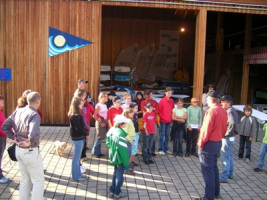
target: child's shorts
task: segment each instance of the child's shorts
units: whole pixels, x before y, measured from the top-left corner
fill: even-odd
[[[131,155],[133,155],[133,156],[137,154],[138,150],[138,142],[139,138],[139,134],[137,131],[136,136],[136,137],[133,143],[132,148]]]

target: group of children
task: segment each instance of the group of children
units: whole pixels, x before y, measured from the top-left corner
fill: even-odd
[[[138,141],[141,134],[142,136],[142,150],[143,162],[148,165],[154,164],[153,156],[156,156],[155,151],[155,143],[157,127],[170,125],[170,120],[172,124],[170,133],[171,141],[173,141],[173,156],[178,156],[183,157],[183,140],[186,140],[186,148],[185,157],[192,155],[198,157],[196,145],[198,139],[199,131],[201,127],[203,114],[201,109],[198,105],[199,100],[195,97],[191,99],[191,104],[187,109],[183,107],[184,103],[183,99],[177,99],[175,105],[168,99],[164,99],[165,105],[162,106],[152,99],[153,93],[149,90],[145,92],[146,99],[143,98],[142,93],[138,93],[137,102],[132,102],[130,93],[125,93],[123,97],[125,104],[121,105],[121,99],[113,93],[108,94],[102,91],[99,96],[99,102],[96,104],[93,116],[96,121],[96,139],[92,151],[92,156],[98,158],[106,156],[101,153],[101,141],[106,139],[106,143],[109,149],[109,158],[111,163],[114,164],[114,172],[111,186],[110,187],[110,197],[120,198],[126,195],[120,189],[123,183],[123,174],[134,175],[134,167],[139,165],[134,161],[134,157],[137,153],[138,149]],[[252,108],[247,105],[244,109],[245,116],[241,119],[239,135],[240,139],[240,145],[238,158],[242,158],[244,153],[244,147],[246,144],[246,158],[250,160],[251,143],[255,127],[255,118],[251,117]],[[259,163],[255,171],[261,171],[265,154],[267,150],[267,136],[265,136],[261,150]],[[160,127],[160,134],[165,136],[165,141],[159,141],[159,155],[163,155],[168,151],[165,147],[168,142],[168,135],[162,134],[162,127]],[[76,169],[73,170],[73,179],[82,180],[82,167],[78,168],[81,164],[76,157]],[[78,95],[83,101],[78,101],[80,104],[73,102],[72,108],[78,110],[72,114],[81,112],[81,117],[84,112],[83,95]],[[85,146],[85,139],[89,131],[86,127],[86,123],[82,123],[80,118],[79,126],[84,128],[83,140],[79,145]],[[73,118],[70,113],[71,130],[74,125],[72,122]],[[74,156],[76,153],[77,145],[74,141]],[[75,176],[75,172],[80,170],[79,174]],[[170,119],[165,116],[171,114]],[[91,109],[86,108],[87,113]],[[266,131],[267,124],[264,128]],[[160,143],[162,145],[160,150]],[[163,117],[166,121],[162,120]],[[108,96],[114,96],[111,98]]]

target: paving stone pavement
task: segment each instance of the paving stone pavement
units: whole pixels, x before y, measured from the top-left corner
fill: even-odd
[[[106,145],[102,142],[102,153],[106,154],[106,157],[99,159],[91,157],[90,149],[87,153],[88,160],[82,164],[90,169],[87,173],[88,181],[80,183],[71,182],[71,165],[73,150],[72,142],[69,133],[69,127],[41,126],[41,141],[40,148],[45,170],[45,192],[44,196],[48,199],[73,199],[77,200],[92,199],[107,199],[109,185],[111,184],[113,170],[113,166],[109,164],[107,156],[108,152]],[[168,200],[169,199],[180,199],[185,200],[203,196],[204,192],[204,184],[200,168],[199,159],[193,156],[187,158],[173,157],[172,155],[158,156],[154,157],[156,164],[148,166],[142,163],[142,156],[139,155],[134,158],[140,164],[135,169],[135,176],[126,175],[124,184],[122,188],[129,196],[123,199],[143,199],[141,200],[151,199],[155,200],[160,199]],[[221,199],[226,200],[235,199],[233,200],[249,199],[258,200],[262,199],[267,200],[267,161],[265,161],[264,172],[257,173],[252,170],[257,165],[261,142],[253,142],[251,163],[247,164],[245,160],[235,160],[234,163],[235,168],[234,173],[234,180],[229,180],[229,184],[221,184]],[[5,175],[12,180],[7,184],[0,184],[0,199],[19,199],[19,184],[20,174],[18,164],[10,160],[6,152],[2,161],[2,166]],[[65,141],[68,145],[62,157],[54,154],[53,143],[55,140]],[[92,128],[90,139],[88,146],[91,149],[93,145],[96,129]],[[238,142],[238,137],[234,149],[234,156],[237,156]],[[220,173],[222,164],[219,158],[218,162]],[[261,132],[258,141],[262,140],[263,133]],[[172,142],[168,145],[172,149]],[[141,143],[139,143],[139,151],[141,148]]]

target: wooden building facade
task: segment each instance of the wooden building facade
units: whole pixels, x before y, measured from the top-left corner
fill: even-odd
[[[96,102],[99,91],[100,64],[113,64],[119,50],[124,48],[136,41],[143,47],[153,42],[158,43],[155,33],[162,29],[174,30],[179,26],[179,22],[169,22],[157,20],[140,20],[104,18],[103,7],[127,7],[132,8],[137,7],[184,10],[194,13],[195,19],[189,25],[194,30],[189,37],[185,39],[188,45],[180,56],[184,57],[189,54],[192,58],[187,63],[193,67],[193,96],[201,97],[204,80],[205,46],[207,23],[207,11],[242,13],[247,14],[247,22],[245,52],[249,52],[250,34],[250,14],[267,15],[267,9],[261,5],[267,5],[264,0],[256,0],[252,3],[259,5],[251,5],[249,0],[236,0],[240,6],[226,4],[232,1],[225,0],[215,4],[213,1],[208,1],[204,4],[199,2],[173,1],[143,1],[139,2],[107,1],[61,1],[3,0],[0,3],[0,68],[11,68],[12,72],[11,81],[5,82],[0,81],[0,94],[5,97],[5,114],[9,115],[16,108],[17,100],[25,89],[30,89],[39,92],[42,97],[41,110],[44,114],[42,124],[68,124],[67,112],[79,78],[84,78],[90,81],[87,88],[91,93],[91,95]],[[48,44],[49,26],[93,42],[93,44],[52,57],[48,57]],[[248,87],[248,79],[249,67],[248,63],[244,62],[242,87],[244,92]],[[240,103],[247,103],[247,93],[243,92]]]

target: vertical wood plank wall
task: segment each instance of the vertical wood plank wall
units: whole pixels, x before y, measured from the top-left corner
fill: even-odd
[[[31,1],[25,0],[17,1],[1,0],[0,5],[0,68],[11,68],[12,72],[12,80],[9,82],[0,82],[0,94],[5,97],[5,114],[8,115],[16,108],[16,102],[24,90],[29,89],[40,92],[42,99],[42,103],[40,109],[43,113],[42,123],[47,124],[68,124],[68,119],[67,114],[72,96],[77,86],[77,81],[80,77],[90,81],[87,88],[91,92],[91,96],[97,98],[99,84],[99,80],[101,25],[102,8],[100,3],[96,2],[72,2],[68,1],[64,2],[54,1]],[[49,26],[93,42],[93,44],[52,57],[48,58],[48,46]]]
[[[145,20],[116,19],[105,19],[104,17],[102,24],[102,41],[101,60],[101,64],[105,64],[113,66],[121,50],[137,43],[138,43],[140,49],[145,47],[154,43],[157,51],[159,49],[160,41],[160,30],[178,31],[181,24],[180,22],[167,21]],[[187,28],[185,33],[179,38],[184,41],[179,43],[178,61],[180,66],[188,68],[193,68],[194,60],[194,44],[195,26],[195,22],[190,23],[186,24]]]

